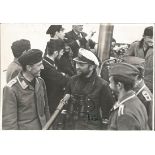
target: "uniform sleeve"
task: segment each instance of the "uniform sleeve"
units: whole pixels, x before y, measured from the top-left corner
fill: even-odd
[[[69,79],[65,76],[64,76],[59,72],[55,69],[51,69],[47,71],[45,70],[42,71],[41,74],[44,80],[46,80],[46,79],[50,81],[50,80],[54,82],[52,83],[58,84],[56,85],[63,87],[61,88],[65,87],[68,80]]]
[[[122,115],[118,117],[117,126],[118,126],[118,130],[140,130],[140,127],[137,121],[132,117],[128,115]]]
[[[43,83],[44,92],[45,106],[45,112],[46,120],[47,122],[50,118],[50,115],[48,103],[47,92],[45,83],[42,79]]]
[[[70,33],[66,33],[65,38],[66,36],[67,40],[66,43],[73,49],[75,49],[76,47],[76,49],[80,47],[77,41],[72,37]]]
[[[131,56],[135,56],[134,50],[135,52],[135,47],[134,42],[133,45],[132,43],[126,53],[126,55]]]
[[[145,61],[146,66],[145,67],[145,72],[144,79],[145,83],[151,91],[152,93],[153,91],[153,55],[150,55]]]
[[[109,117],[109,113],[114,104],[114,100],[112,94],[112,93],[109,86],[108,85],[104,85],[104,87],[103,87],[100,95],[101,97],[101,103],[102,117],[104,119],[108,119]]]
[[[17,100],[15,92],[9,87],[7,85],[5,88],[4,86],[3,93],[3,103],[2,118],[2,129],[5,130],[16,130],[18,129],[17,118]]]
[[[150,129],[152,129],[152,121],[153,113],[152,115],[153,103],[151,101],[150,104],[148,106],[148,124]]]
[[[71,94],[71,89],[72,77],[68,82],[65,90],[65,94]]]

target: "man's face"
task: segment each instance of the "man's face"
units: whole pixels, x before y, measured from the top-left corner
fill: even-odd
[[[69,56],[72,57],[73,55],[73,53],[70,47],[69,46],[65,46],[64,51],[65,49],[66,54],[67,52]]]
[[[118,93],[118,89],[116,84],[113,79],[113,77],[112,75],[109,79],[110,84],[109,85],[109,86],[116,96]]]
[[[44,68],[42,61],[39,62],[35,64],[31,65],[31,71],[30,69],[31,74],[35,77],[39,77],[40,75],[41,69],[45,69]]]
[[[85,76],[89,74],[90,70],[90,65],[86,63],[86,64],[78,62],[76,62],[76,67],[77,75]]]
[[[65,36],[64,30],[59,30],[61,31],[56,33],[56,34],[58,38],[63,40]]]
[[[83,30],[83,25],[74,25],[73,28],[76,32],[82,32]]]
[[[149,36],[144,36],[144,43],[148,46],[150,47],[153,46],[153,38]]]

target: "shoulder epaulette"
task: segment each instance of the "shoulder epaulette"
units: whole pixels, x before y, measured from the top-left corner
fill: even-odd
[[[124,115],[123,114],[124,108],[124,105],[120,105],[118,111],[118,116]]]
[[[137,40],[133,42],[132,41],[132,45],[134,43],[137,43],[141,41]]]
[[[43,80],[43,78],[39,77],[38,78],[38,79]]]
[[[8,88],[9,87],[12,87],[17,81],[17,79],[13,79],[11,80],[7,83]]]
[[[151,98],[148,92],[144,90],[143,92],[142,90],[142,94],[146,101],[151,101]]]
[[[22,88],[25,89],[28,87],[27,82],[26,84],[25,80],[21,79],[23,80],[19,80],[18,76],[17,79]]]

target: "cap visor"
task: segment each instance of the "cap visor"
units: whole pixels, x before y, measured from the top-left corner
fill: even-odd
[[[81,60],[77,57],[73,59],[73,61],[85,64],[86,64],[88,63]]]

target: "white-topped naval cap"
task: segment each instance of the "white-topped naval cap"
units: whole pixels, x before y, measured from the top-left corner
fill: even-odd
[[[91,51],[81,48],[80,47],[78,57],[77,57],[73,60],[75,61],[83,63],[87,63],[91,62],[95,64],[97,66],[99,66],[99,62],[97,58],[94,54],[94,53],[91,52]]]

